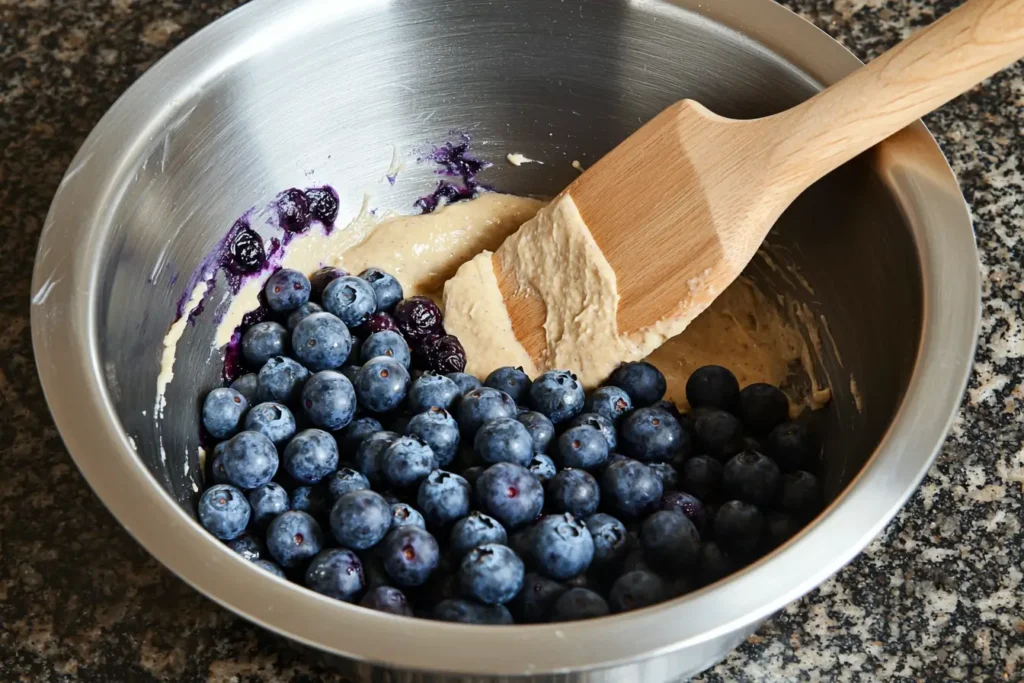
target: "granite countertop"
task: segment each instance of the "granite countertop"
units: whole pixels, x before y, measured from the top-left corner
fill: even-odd
[[[120,527],[86,485],[65,450],[48,413],[34,368],[29,327],[29,286],[35,248],[49,202],[78,146],[114,99],[162,55],[193,32],[240,3],[236,0],[0,0],[0,375],[0,680],[281,681],[343,680],[311,663],[300,649],[236,617],[197,594],[148,556]],[[1022,253],[1018,245],[1024,209],[1024,67],[1020,64],[930,116],[927,121],[954,167],[975,217],[984,278],[982,337],[969,390],[949,440],[920,490],[869,549],[825,585],[774,617],[722,664],[697,678],[701,681],[1024,681],[1024,329]],[[958,3],[945,0],[786,0],[787,4],[867,59]]]

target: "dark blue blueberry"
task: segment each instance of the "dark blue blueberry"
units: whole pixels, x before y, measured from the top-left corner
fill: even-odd
[[[307,317],[315,313],[320,313],[324,312],[322,307],[318,304],[313,302],[307,302],[296,309],[289,314],[287,320],[286,325],[289,332],[293,332],[298,323]]]
[[[460,589],[464,596],[488,605],[504,604],[512,600],[522,588],[525,570],[522,560],[508,547],[500,544],[487,544],[472,549],[463,557],[458,570]]]
[[[445,334],[431,337],[421,343],[419,350],[424,368],[437,374],[443,374],[464,371],[466,366],[466,352],[458,338],[452,335]]]
[[[479,428],[488,422],[502,418],[516,418],[517,412],[514,401],[505,393],[489,387],[482,387],[465,394],[459,402],[456,411],[456,418],[464,435],[468,437],[473,437]]]
[[[328,492],[321,486],[299,486],[292,490],[290,497],[290,510],[305,512],[317,520],[327,520],[332,503]]]
[[[246,416],[245,425],[246,430],[260,433],[269,438],[273,443],[278,445],[283,444],[292,438],[296,431],[296,425],[294,417],[289,409],[280,403],[269,402],[258,404],[252,408]]]
[[[342,366],[340,372],[347,377],[354,386],[358,376],[358,373],[362,366],[347,364]]]
[[[419,345],[431,336],[443,334],[443,317],[439,308],[433,301],[426,297],[416,296],[401,301],[394,307],[393,316],[399,329],[412,345]]]
[[[534,451],[532,438],[526,427],[513,417],[503,417],[486,422],[477,430],[473,442],[474,453],[478,459],[487,465],[505,462],[526,466],[531,462]]]
[[[784,475],[782,479],[781,495],[779,501],[779,507],[799,520],[806,521],[814,517],[823,508],[823,497],[822,490],[817,477],[807,471],[796,471]]]
[[[546,482],[552,478],[557,474],[557,468],[553,460],[548,456],[541,453],[536,453],[532,458],[528,467],[529,471],[535,475],[541,482]]]
[[[753,559],[758,553],[761,543],[764,526],[764,518],[757,506],[747,502],[733,500],[722,504],[716,512],[714,520],[714,536],[719,546],[731,556],[745,560]]]
[[[459,387],[459,397],[484,386],[481,381],[474,376],[463,372],[454,372],[443,375],[452,380]]]
[[[231,438],[226,444],[221,458],[225,473],[231,483],[241,489],[255,489],[271,481],[277,470],[279,463],[278,453],[272,441],[266,435],[253,431],[243,431]]]
[[[528,564],[532,564],[531,554],[532,552],[532,536],[533,526],[526,526],[515,531],[509,535],[507,545],[511,548]]]
[[[382,479],[390,485],[400,489],[412,486],[427,477],[436,466],[435,456],[427,444],[417,436],[404,436],[397,439],[384,451],[380,461],[380,472]]]
[[[401,436],[391,431],[380,431],[366,437],[356,450],[355,459],[355,468],[364,475],[372,484],[381,483],[383,476],[381,468],[384,454],[388,447]]]
[[[314,372],[339,368],[344,364],[352,351],[354,340],[348,329],[340,319],[328,312],[319,312],[308,315],[297,323],[292,333],[291,340],[295,355],[304,366]]]
[[[399,616],[413,616],[413,612],[405,596],[399,589],[389,586],[378,586],[369,590],[359,603],[363,607]]]
[[[255,369],[261,368],[271,358],[284,354],[288,347],[288,332],[285,327],[276,322],[266,321],[255,324],[243,334],[241,344],[243,356],[248,364]]]
[[[688,436],[682,429],[678,421],[668,412],[660,408],[648,407],[638,409],[623,418],[620,424],[621,449],[626,455],[642,462],[669,462],[678,455],[688,453],[690,444]]]
[[[774,549],[784,543],[801,530],[802,525],[794,516],[785,512],[771,512],[766,515],[764,527],[763,547],[766,552]]]
[[[624,363],[614,370],[606,382],[607,385],[618,387],[628,394],[634,407],[638,408],[650,406],[663,398],[667,387],[664,375],[654,366],[649,363],[641,361]]]
[[[323,370],[311,376],[302,389],[301,402],[304,413],[312,424],[325,430],[336,431],[348,425],[355,413],[357,405],[355,392],[349,379],[340,373],[330,370]]]
[[[680,482],[679,472],[670,464],[662,462],[656,462],[648,465],[662,481],[664,491],[674,490],[678,489]]]
[[[680,470],[680,489],[695,496],[702,501],[710,502],[719,499],[722,485],[723,467],[721,463],[709,456],[696,456],[684,462]]]
[[[619,512],[628,517],[638,517],[657,506],[663,492],[663,487],[660,479],[649,467],[635,460],[626,459],[608,465],[602,475],[602,498],[611,509]]]
[[[523,586],[519,594],[514,601],[513,606],[518,623],[543,623],[548,621],[555,601],[568,589],[560,583],[536,573],[527,573],[524,577]]]
[[[279,565],[269,560],[263,559],[259,559],[252,562],[254,565],[282,579],[286,578],[284,571]]]
[[[451,409],[455,402],[463,393],[454,381],[443,375],[439,375],[429,372],[425,372],[411,384],[408,394],[407,406],[410,411],[415,414],[421,413],[435,407],[447,410]]]
[[[308,229],[311,218],[308,196],[301,190],[294,187],[281,194],[277,203],[279,223],[282,228],[289,232],[303,232]]]
[[[661,510],[652,514],[642,524],[641,539],[646,559],[659,569],[674,575],[681,574],[696,565],[700,544],[700,536],[698,530],[684,514],[675,510]]]
[[[666,411],[674,417],[678,421],[682,421],[683,416],[676,404],[669,400],[662,400],[652,404],[652,406]]]
[[[250,520],[250,506],[244,494],[233,486],[222,484],[213,486],[205,491],[200,498],[198,505],[198,516],[201,523],[208,531],[221,540],[232,540],[243,533]]]
[[[354,383],[356,395],[360,406],[372,412],[379,413],[389,412],[397,408],[405,398],[410,378],[408,370],[398,361],[387,357],[378,357],[369,361],[361,367]]]
[[[426,528],[426,523],[422,514],[416,509],[405,503],[391,503],[391,530],[403,526],[415,526],[424,529]]]
[[[258,379],[256,373],[247,373],[242,375],[230,384],[230,388],[238,392],[245,398],[249,405],[255,405],[258,386]]]
[[[376,300],[376,312],[390,312],[404,297],[402,286],[395,277],[377,268],[369,268],[360,273],[359,277],[368,282],[374,291]]]
[[[555,580],[566,580],[584,573],[591,564],[594,553],[594,545],[593,540],[585,524],[569,513],[544,516],[536,525],[530,535],[531,559],[535,562],[540,573]]]
[[[346,276],[334,280],[327,285],[322,295],[322,304],[325,309],[339,318],[350,328],[354,328],[365,322],[369,316],[377,310],[376,295],[371,285],[363,279],[352,276]]]
[[[512,616],[504,605],[484,605],[468,600],[452,598],[441,600],[434,608],[433,617],[440,621],[478,625],[510,625],[514,623]]]
[[[395,359],[408,369],[411,364],[411,351],[405,340],[399,332],[386,330],[369,335],[361,346],[360,359],[364,364],[371,359],[384,356]]]
[[[600,487],[592,475],[581,469],[566,468],[557,473],[555,477],[548,482],[546,498],[551,509],[560,512],[567,512],[578,518],[582,519],[596,512],[600,501]]]
[[[699,531],[703,529],[707,520],[707,509],[701,501],[689,493],[678,491],[672,491],[664,494],[661,504],[662,510],[673,510],[684,514],[694,525]]]
[[[248,533],[243,534],[227,542],[227,546],[234,552],[242,557],[247,561],[254,562],[266,556],[266,548],[261,538],[255,535]]]
[[[507,393],[517,404],[525,405],[528,400],[531,383],[529,376],[524,372],[522,367],[515,367],[505,366],[491,372],[484,381],[484,385]]]
[[[789,401],[785,394],[775,386],[764,383],[756,383],[747,386],[739,393],[737,413],[748,431],[758,435],[765,435],[789,417]]]
[[[701,585],[709,585],[731,574],[738,568],[736,563],[715,541],[709,541],[702,544],[699,555],[697,577]]]
[[[374,433],[381,431],[383,429],[379,421],[371,417],[360,417],[353,420],[344,428],[339,436],[339,450],[347,457],[353,456],[364,439]]]
[[[205,398],[202,413],[202,422],[208,433],[216,439],[223,439],[234,434],[241,425],[243,415],[248,408],[248,401],[241,393],[233,389],[223,387],[212,390]]]
[[[289,568],[299,567],[307,562],[320,552],[323,544],[323,536],[320,526],[309,513],[293,510],[282,514],[271,522],[267,530],[267,547],[271,555],[282,567]]]
[[[558,452],[559,462],[562,467],[585,469],[598,469],[605,463],[609,454],[608,442],[602,432],[588,425],[579,425],[571,428],[562,433],[558,440]]]
[[[642,548],[637,548],[627,554],[622,567],[623,573],[635,571],[645,571],[650,572],[654,571],[644,555]]]
[[[327,490],[334,501],[346,494],[353,491],[364,490],[369,490],[371,487],[368,478],[360,472],[346,467],[344,467],[329,475],[326,479]]]
[[[726,493],[729,497],[762,506],[773,504],[777,499],[781,483],[781,474],[775,462],[769,458],[755,451],[744,451],[734,456],[726,462],[723,471],[723,484]]]
[[[290,509],[289,495],[283,487],[275,482],[270,482],[260,487],[255,489],[246,494],[251,510],[251,521],[255,528],[260,529],[265,528],[273,518]]]
[[[307,587],[323,595],[347,602],[353,602],[361,596],[365,589],[365,579],[361,559],[349,549],[341,548],[324,550],[313,558],[305,572],[305,583]]]
[[[380,552],[385,570],[392,581],[400,587],[419,586],[425,584],[438,565],[440,556],[439,546],[435,538],[427,531],[414,526],[404,526],[393,530],[386,536]]]
[[[458,425],[450,414],[442,408],[432,407],[426,411],[412,417],[404,430],[405,434],[417,436],[427,444],[435,456],[439,467],[446,467],[454,460],[457,453],[460,440],[460,435]]]
[[[337,469],[339,458],[336,441],[330,434],[319,429],[307,429],[295,435],[282,452],[282,463],[286,472],[295,480],[303,484],[315,484]]]
[[[508,539],[506,531],[498,521],[491,517],[478,511],[474,511],[467,516],[457,521],[452,527],[449,546],[453,558],[460,559],[468,552],[474,548],[488,544],[506,545]]]
[[[596,513],[586,518],[585,523],[591,534],[594,544],[594,550],[593,565],[600,567],[612,567],[618,565],[625,557],[629,550],[629,539],[625,525],[613,516],[603,513]]]
[[[420,484],[417,495],[417,504],[426,521],[434,527],[443,527],[467,515],[470,509],[472,491],[470,485],[462,476],[441,470],[433,470]]]
[[[723,462],[743,450],[746,445],[743,435],[743,426],[739,419],[724,410],[708,409],[699,413],[694,422],[694,429],[696,436],[696,442],[695,449],[697,453],[708,455]]]
[[[618,613],[646,607],[659,603],[669,597],[668,589],[664,581],[655,573],[644,571],[633,571],[622,575],[613,584],[609,593],[608,602],[612,612]]]
[[[307,198],[309,212],[311,216],[328,227],[333,224],[337,216],[339,208],[339,198],[335,190],[328,186],[308,188],[305,193]]]
[[[530,471],[523,467],[509,463],[498,463],[486,469],[477,479],[475,486],[477,501],[483,511],[496,519],[508,529],[513,529],[536,519],[543,507],[544,501],[543,485]]]
[[[347,272],[339,268],[326,266],[317,270],[310,276],[311,288],[311,296],[313,300],[322,301],[323,293],[327,286],[335,280],[347,276]]]
[[[330,515],[330,527],[333,535],[340,544],[351,549],[362,550],[370,548],[378,544],[391,529],[391,507],[380,494],[369,490],[357,490],[342,495],[333,505]]]
[[[231,242],[230,249],[232,260],[232,270],[241,273],[254,273],[264,266],[266,259],[266,254],[262,239],[258,234],[240,220],[235,226],[237,230]]]
[[[604,437],[608,445],[608,452],[616,451],[618,441],[615,423],[611,420],[603,416],[596,413],[582,413],[568,422],[568,428],[583,426],[589,426],[599,431]]]
[[[310,295],[310,282],[303,273],[292,269],[284,268],[274,273],[267,281],[263,290],[268,307],[274,312],[283,313],[294,311],[309,301]]]
[[[390,420],[386,420],[386,424],[388,429],[397,433],[404,435],[413,417],[412,415],[403,412],[390,415]]]
[[[556,425],[569,420],[582,412],[585,397],[582,385],[574,374],[567,371],[556,370],[544,373],[530,386],[529,399],[530,408],[545,415]]]
[[[388,331],[399,332],[397,325],[392,316],[385,312],[377,312],[369,316],[364,324],[359,327],[357,333],[364,338],[379,332]]]
[[[593,413],[603,416],[614,424],[621,417],[633,409],[632,399],[626,391],[616,386],[605,386],[597,389],[586,398],[584,409],[587,413]]]
[[[686,397],[691,409],[704,408],[715,408],[725,410],[733,410],[737,405],[740,393],[738,381],[733,373],[724,367],[709,365],[697,369],[691,375],[687,381],[685,389]]]
[[[767,439],[766,445],[768,453],[777,463],[783,471],[791,471],[811,469],[815,462],[818,449],[812,436],[803,424],[796,422],[784,422],[772,430]]]
[[[533,448],[535,453],[547,453],[550,445],[554,439],[555,431],[554,425],[548,417],[536,411],[525,411],[518,414],[515,418],[526,427],[533,441]]]
[[[257,394],[261,402],[274,402],[288,405],[292,404],[298,400],[304,384],[308,379],[310,374],[308,369],[294,360],[283,356],[275,356],[267,361],[260,370],[258,374],[258,385]]]
[[[608,615],[610,611],[607,603],[600,595],[589,589],[576,587],[568,590],[559,596],[552,606],[550,622],[561,622],[581,620],[596,618]]]
[[[471,487],[475,487],[477,478],[485,471],[485,468],[481,466],[471,466],[462,471],[462,476],[470,483]]]

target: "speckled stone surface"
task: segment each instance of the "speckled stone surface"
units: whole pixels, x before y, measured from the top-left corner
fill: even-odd
[[[302,650],[237,618],[198,595],[155,562],[115,522],[82,480],[55,431],[35,376],[29,329],[29,285],[35,246],[51,196],[79,144],[114,99],[154,61],[188,35],[240,3],[235,0],[0,0],[0,347],[0,681],[341,681],[341,677],[307,662]],[[950,438],[923,485],[904,510],[866,552],[826,584],[775,617],[722,664],[698,678],[702,681],[1024,681],[1024,310],[1024,268],[1019,243],[1024,214],[1024,67],[1019,65],[929,117],[928,123],[952,163],[975,216],[985,283],[982,339],[969,392]],[[920,0],[787,0],[789,5],[864,57],[874,56],[957,3]]]

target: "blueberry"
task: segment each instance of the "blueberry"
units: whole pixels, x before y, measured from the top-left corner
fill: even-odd
[[[533,442],[529,432],[525,426],[514,418],[506,417],[492,420],[482,425],[477,431],[473,441],[473,450],[478,459],[487,465],[505,462],[526,466],[531,462],[533,455]]]
[[[259,529],[264,528],[273,518],[290,509],[289,495],[282,486],[274,482],[270,482],[260,487],[255,489],[246,494],[251,510],[251,520],[254,526]]]
[[[319,429],[307,429],[297,434],[287,445],[282,454],[282,463],[286,472],[295,480],[303,484],[313,484],[319,482],[337,469],[339,458],[336,441],[330,434]]]
[[[293,510],[282,514],[271,522],[267,530],[267,547],[271,555],[282,567],[291,568],[303,565],[320,552],[323,542],[323,536],[320,526],[309,513]]]
[[[584,588],[571,588],[558,597],[552,608],[550,621],[557,622],[574,621],[601,617],[608,615],[610,611],[607,602],[598,594],[591,590]]]
[[[790,514],[783,512],[773,512],[766,515],[764,529],[764,541],[763,546],[765,551],[770,551],[784,543],[801,530],[801,523]]]
[[[335,369],[343,365],[353,349],[353,338],[345,325],[340,319],[328,312],[315,312],[305,317],[297,323],[292,333],[291,340],[295,355],[302,364],[312,371]]]
[[[288,315],[286,325],[289,332],[293,332],[298,323],[314,313],[320,313],[324,312],[322,307],[318,304],[313,302],[307,302],[297,308]]]
[[[432,408],[450,409],[461,394],[459,387],[454,381],[443,375],[426,372],[413,382],[408,392],[408,399],[407,404],[410,411],[415,414],[424,412]]]
[[[372,434],[383,430],[379,421],[371,417],[360,417],[351,421],[342,431],[339,437],[339,450],[347,456],[353,455],[364,440]]]
[[[522,560],[508,547],[500,544],[486,544],[472,549],[463,557],[458,570],[460,589],[464,596],[488,605],[503,604],[512,600],[522,587],[525,571]]]
[[[303,191],[293,187],[281,194],[278,200],[278,213],[279,223],[282,228],[290,232],[303,232],[307,230],[311,219],[309,205],[309,199]]]
[[[422,413],[411,418],[404,431],[406,435],[413,435],[418,437],[426,443],[434,454],[440,467],[446,467],[454,460],[457,453],[460,440],[460,435],[458,426],[454,419],[445,409],[434,407]]]
[[[299,486],[292,490],[290,497],[290,510],[305,512],[318,520],[326,520],[328,516],[333,501],[329,498],[329,494],[322,486]]]
[[[332,473],[326,477],[325,481],[328,492],[332,500],[336,501],[342,496],[353,491],[368,490],[371,488],[369,480],[361,473],[355,470],[344,467]]]
[[[662,510],[673,510],[684,514],[694,525],[699,530],[703,530],[707,517],[707,510],[703,503],[691,494],[679,491],[673,491],[664,494],[661,503]]]
[[[542,623],[548,620],[555,602],[567,589],[563,584],[535,573],[527,573],[524,577],[523,586],[519,594],[515,599],[513,605],[519,623]]]
[[[347,272],[339,268],[327,266],[319,269],[310,276],[311,288],[311,297],[316,300],[322,300],[323,292],[330,283],[337,279],[347,276]]]
[[[414,526],[404,526],[393,530],[386,536],[381,550],[381,554],[386,572],[393,582],[400,587],[418,586],[425,583],[438,565],[440,553],[437,541],[429,532]]]
[[[222,387],[213,390],[205,397],[202,413],[202,422],[208,433],[216,439],[222,439],[232,435],[237,431],[242,421],[242,416],[248,408],[248,403],[245,397],[236,390]]]
[[[296,425],[294,417],[290,410],[279,403],[269,402],[258,404],[252,408],[246,416],[245,425],[246,430],[260,433],[269,438],[273,443],[278,445],[283,444],[292,438],[296,431]]]
[[[360,601],[360,605],[367,608],[391,614],[402,616],[413,616],[413,612],[405,596],[399,589],[389,586],[378,586],[369,590]]]
[[[335,539],[343,546],[357,550],[368,549],[378,544],[385,536],[391,528],[391,507],[380,494],[369,490],[357,490],[342,495],[334,504],[330,513],[330,528]]]
[[[594,545],[594,554],[592,565],[596,567],[614,567],[619,565],[624,559],[630,548],[630,544],[627,530],[624,524],[616,518],[605,513],[596,513],[586,518],[585,523],[592,537]]]
[[[254,565],[282,579],[286,578],[284,570],[277,564],[269,560],[263,559],[259,559],[252,562]]]
[[[703,501],[715,501],[720,495],[723,472],[722,464],[709,456],[696,456],[684,462],[680,470],[681,490],[691,494]]]
[[[781,485],[781,475],[778,467],[773,460],[755,451],[744,451],[734,456],[726,462],[723,471],[723,482],[726,493],[733,498],[764,506],[775,502]]]
[[[272,441],[266,435],[253,431],[242,431],[227,441],[222,456],[222,463],[228,480],[240,489],[255,489],[271,481],[277,470],[279,463],[278,453]]]
[[[388,447],[401,436],[391,431],[379,431],[365,438],[356,450],[355,459],[356,469],[367,477],[371,484],[381,482],[383,475],[381,468],[384,454]]]
[[[256,373],[246,373],[239,377],[230,384],[230,388],[241,394],[250,405],[255,404],[258,384],[258,379]]]
[[[307,189],[305,193],[308,201],[308,209],[313,218],[328,226],[332,225],[337,216],[339,208],[339,198],[334,189],[328,186],[316,187]]]
[[[699,413],[694,422],[694,428],[696,436],[696,451],[722,461],[726,460],[744,449],[746,445],[743,436],[743,427],[739,419],[724,410],[710,409]]]
[[[300,272],[292,269],[282,268],[273,274],[267,281],[263,290],[268,307],[273,311],[279,313],[292,312],[308,302],[310,297],[310,283],[306,276]]]
[[[393,331],[381,331],[369,335],[361,346],[360,357],[362,364],[378,356],[386,356],[395,359],[408,369],[411,364],[411,353],[408,345],[400,333]]]
[[[437,305],[427,297],[417,296],[399,302],[394,309],[393,316],[402,334],[413,344],[418,344],[433,335],[439,335],[443,333],[443,317]]]
[[[480,475],[484,472],[485,468],[481,466],[471,466],[462,471],[462,476],[470,483],[471,487],[475,487],[476,481]]]
[[[342,548],[324,550],[314,557],[305,572],[305,583],[307,587],[323,595],[347,602],[353,602],[365,591],[365,580],[362,563],[356,554],[348,549]]]
[[[546,498],[551,509],[560,512],[567,512],[578,518],[584,518],[596,512],[600,501],[600,487],[592,475],[581,469],[566,468],[557,473],[555,477],[548,481]]]
[[[727,369],[716,365],[709,365],[696,369],[688,379],[685,388],[687,400],[692,409],[708,407],[726,410],[731,410],[735,408],[738,402],[740,393],[738,381],[733,373]]]
[[[357,405],[355,392],[349,379],[340,373],[328,369],[312,375],[302,389],[301,402],[304,413],[312,424],[325,430],[336,431],[348,425],[355,413]]]
[[[608,465],[602,475],[601,486],[603,499],[611,509],[619,512],[628,517],[638,517],[657,505],[663,493],[662,482],[649,467],[635,460],[626,459]]]
[[[747,430],[752,433],[762,435],[767,434],[779,424],[787,419],[789,412],[789,402],[785,394],[775,386],[764,383],[757,383],[746,386],[739,394],[737,412]]]
[[[239,273],[254,273],[261,269],[266,261],[266,253],[261,237],[247,225],[239,221],[235,226],[237,230],[231,242],[230,249],[232,260],[233,270]]]
[[[696,565],[700,544],[700,536],[698,530],[684,514],[675,510],[661,510],[650,515],[642,524],[641,539],[646,558],[657,568],[673,574],[681,574]]]
[[[443,374],[464,371],[466,366],[466,352],[458,338],[452,335],[439,335],[423,341],[420,348],[422,359],[426,369],[438,374]]]
[[[546,482],[552,478],[557,474],[557,468],[553,460],[548,456],[541,453],[536,453],[532,458],[528,467],[529,471],[535,475],[540,482]]]
[[[616,613],[639,609],[653,605],[663,601],[668,597],[668,591],[664,581],[657,575],[651,572],[643,571],[634,571],[623,574],[613,584],[610,591],[608,601],[611,611]]]
[[[482,387],[465,394],[459,402],[456,411],[456,418],[464,435],[468,437],[473,437],[479,428],[488,422],[502,418],[515,418],[517,413],[514,401],[505,393],[489,387]]]
[[[764,525],[763,515],[755,505],[746,502],[733,500],[722,504],[716,513],[714,521],[714,530],[715,538],[721,548],[731,555],[741,559],[751,559],[756,556]]]
[[[528,564],[532,563],[531,557],[532,549],[532,536],[533,526],[526,526],[515,531],[509,535],[507,545],[511,548]]]
[[[558,455],[561,466],[569,468],[592,469],[600,468],[605,462],[609,454],[609,447],[606,438],[599,430],[587,425],[580,425],[569,429],[562,433],[558,440]]]
[[[607,385],[618,387],[627,393],[634,407],[638,408],[650,406],[663,398],[667,387],[665,378],[661,371],[649,363],[641,361],[624,363],[614,370],[606,382]]]
[[[604,437],[608,445],[608,452],[616,451],[618,440],[615,423],[611,420],[603,416],[596,413],[582,413],[571,420],[568,424],[568,428],[583,426],[591,427],[599,431]]]
[[[427,444],[417,436],[404,436],[397,439],[383,452],[380,462],[380,473],[384,481],[397,488],[404,488],[412,486],[427,477],[436,466],[435,456]]]
[[[408,370],[399,362],[389,357],[377,357],[364,364],[359,371],[354,384],[356,395],[360,406],[374,413],[385,413],[396,409],[405,397],[410,378]]]
[[[515,418],[526,427],[533,441],[533,447],[534,453],[546,453],[555,436],[555,429],[551,420],[541,413],[534,411],[526,411],[518,414]]]
[[[483,386],[481,381],[477,378],[464,372],[454,372],[443,375],[452,380],[459,387],[459,396],[462,396]]]
[[[530,556],[536,563],[539,572],[547,577],[558,580],[569,579],[585,572],[592,562],[594,551],[593,540],[585,524],[578,520],[569,513],[544,516],[537,524],[530,535]]]
[[[681,422],[683,416],[676,404],[669,400],[662,400],[652,404],[652,407],[658,408],[666,411],[673,416],[676,420]]]
[[[404,526],[415,526],[422,529],[426,529],[426,523],[422,514],[414,508],[405,503],[391,503],[391,529],[398,528]]]
[[[674,490],[678,488],[680,481],[679,473],[673,466],[668,463],[660,462],[656,462],[648,465],[661,481],[664,491]]]
[[[283,404],[292,404],[299,399],[304,383],[308,380],[310,374],[308,370],[293,359],[281,356],[275,356],[267,361],[260,370],[258,374],[258,385],[257,394],[261,402],[275,402]]]
[[[556,425],[566,421],[582,412],[585,397],[582,386],[575,375],[567,371],[556,370],[544,373],[531,385],[529,393],[529,403],[531,408],[545,415]]]
[[[495,519],[478,511],[474,511],[467,516],[460,519],[453,525],[450,536],[449,546],[453,558],[460,559],[468,552],[474,548],[489,544],[505,545],[507,541],[507,534],[503,526]]]
[[[622,451],[628,456],[643,462],[669,462],[678,455],[688,453],[690,444],[687,434],[683,431],[678,421],[668,412],[658,407],[638,408],[623,418],[620,425],[620,432],[622,443]]]
[[[823,501],[822,491],[817,478],[813,475],[805,471],[797,471],[786,474],[782,479],[781,496],[778,504],[782,509],[800,520],[806,521],[811,519],[821,510]]]
[[[378,312],[370,315],[357,331],[359,335],[365,338],[375,333],[386,331],[399,332],[397,325],[392,316],[385,312]]]
[[[699,568],[697,574],[701,585],[709,585],[733,573],[737,567],[735,563],[721,548],[716,542],[710,541],[702,544],[699,556]]]
[[[377,268],[370,268],[360,273],[359,277],[368,282],[374,291],[377,305],[376,310],[380,312],[387,312],[392,310],[396,304],[404,298],[402,286],[395,277]]]
[[[513,398],[517,404],[526,404],[531,386],[531,380],[521,367],[513,367],[505,366],[492,371],[484,381],[484,385],[496,389],[503,391]]]
[[[783,471],[791,471],[809,469],[813,463],[817,454],[816,445],[810,433],[803,424],[795,422],[784,422],[772,430],[767,439],[766,445],[769,455],[776,461]]]
[[[469,513],[471,502],[472,490],[466,479],[459,475],[441,470],[434,470],[421,482],[417,494],[417,504],[427,522],[434,527],[444,527],[465,516]]]
[[[254,562],[262,557],[266,556],[266,549],[264,544],[260,537],[247,533],[243,534],[227,542],[227,546],[234,552],[250,562]]]
[[[241,345],[243,355],[247,363],[255,369],[261,368],[270,358],[282,355],[288,349],[288,332],[285,327],[276,322],[268,321],[258,323],[250,327],[242,336]]]
[[[479,506],[486,513],[496,519],[508,529],[514,529],[537,518],[541,511],[544,503],[544,495],[542,483],[526,468],[510,463],[498,463],[486,469],[477,479],[475,488]]]
[[[628,553],[623,563],[623,572],[626,573],[634,571],[654,571],[651,566],[647,561],[642,548],[638,548]]]
[[[514,623],[511,614],[503,605],[483,605],[467,600],[450,598],[442,600],[434,607],[433,614],[434,618],[441,621],[477,625],[509,625]]]
[[[198,505],[198,516],[201,523],[208,531],[221,540],[231,540],[242,534],[249,522],[250,516],[250,506],[242,492],[233,486],[222,484],[213,486],[205,491],[200,498]]]
[[[354,386],[358,376],[361,366],[348,364],[347,365],[343,365],[340,371],[343,375],[347,377]]]
[[[583,409],[588,413],[598,414],[614,423],[621,417],[633,409],[632,400],[627,392],[616,386],[605,386],[597,389],[587,397]]]
[[[322,296],[322,304],[325,309],[339,318],[350,328],[354,328],[365,322],[368,317],[377,310],[376,295],[371,285],[366,281],[354,276],[346,276],[334,280],[326,286]]]

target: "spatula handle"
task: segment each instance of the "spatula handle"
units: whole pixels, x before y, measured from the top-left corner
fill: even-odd
[[[783,125],[783,130],[799,131],[799,136],[790,136],[777,149],[778,170],[797,185],[808,185],[827,173],[1024,56],[1024,0],[968,0],[964,4],[852,74],[797,107],[764,120]]]

